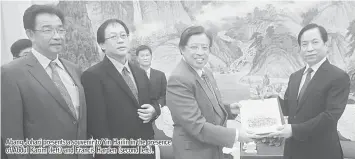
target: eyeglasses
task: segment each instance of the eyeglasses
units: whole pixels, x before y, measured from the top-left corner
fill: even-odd
[[[186,47],[187,47],[194,53],[198,51],[199,50],[200,50],[205,53],[211,51],[208,49],[210,49],[209,45],[205,45],[201,44],[203,45],[191,44],[193,45],[186,45]]]
[[[120,35],[113,35],[107,38],[105,38],[105,40],[110,39],[117,41],[120,37],[122,40],[123,40],[127,38],[129,36],[125,33],[121,33]]]
[[[61,28],[44,27],[43,27],[39,30],[33,30],[35,31],[39,31],[43,33],[44,34],[50,35],[54,35],[55,31],[60,35],[65,35],[66,33],[66,29],[61,27]]]

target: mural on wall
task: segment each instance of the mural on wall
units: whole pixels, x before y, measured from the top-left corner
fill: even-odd
[[[183,30],[190,25],[202,25],[209,29],[213,36],[213,43],[208,67],[213,70],[224,99],[229,102],[247,99],[252,95],[260,94],[267,91],[284,92],[286,87],[289,75],[304,66],[303,62],[299,54],[299,48],[297,42],[297,36],[302,27],[310,23],[316,23],[325,27],[329,33],[329,61],[349,73],[352,80],[352,90],[348,104],[355,104],[355,2],[349,1],[313,1],[309,2],[303,1],[262,1],[258,2],[250,1],[143,1],[132,0],[134,1],[60,1],[57,5],[65,12],[68,30],[66,51],[62,56],[78,64],[85,69],[100,61],[103,56],[96,42],[96,32],[99,25],[109,18],[117,18],[122,20],[127,24],[131,31],[132,48],[131,52],[131,60],[135,62],[135,48],[142,44],[151,46],[153,53],[152,67],[164,71],[169,78],[170,73],[181,58],[178,46],[179,38]]]

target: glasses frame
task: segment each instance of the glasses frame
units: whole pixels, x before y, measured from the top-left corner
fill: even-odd
[[[189,49],[192,53],[195,53],[199,51],[200,50],[205,53],[210,53],[210,48],[212,48],[208,45],[207,44],[208,48],[209,49],[205,50],[201,49],[204,47],[201,45],[186,45],[185,47]],[[192,47],[196,46],[199,47],[195,50],[196,49],[192,49]]]
[[[119,38],[123,40],[127,39],[129,35],[125,33],[122,33],[118,35],[114,35],[104,39],[106,40],[111,39],[115,41],[119,40],[117,39]]]
[[[65,28],[56,28],[46,27],[42,27],[42,28],[38,30],[39,29],[35,30],[37,29],[33,29],[33,31],[38,31],[43,33],[44,34],[53,36],[55,33],[56,32],[60,35],[64,35],[68,32],[67,31]],[[59,30],[59,29],[63,29],[64,30]],[[45,30],[46,29],[48,30]]]

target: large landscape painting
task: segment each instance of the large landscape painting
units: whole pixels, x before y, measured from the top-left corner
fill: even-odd
[[[304,64],[300,56],[297,41],[297,36],[302,27],[310,23],[316,23],[325,27],[329,33],[329,61],[349,73],[352,81],[352,88],[345,115],[354,117],[355,101],[354,93],[355,87],[355,2],[349,1],[226,1],[135,1],[59,1],[56,5],[62,9],[67,17],[66,21],[68,30],[66,51],[61,56],[80,65],[83,70],[100,61],[103,55],[96,42],[96,32],[99,25],[109,18],[117,18],[123,20],[131,30],[131,39],[132,43],[131,60],[135,63],[135,48],[142,44],[149,45],[153,51],[152,67],[165,72],[167,79],[181,57],[178,47],[179,37],[185,28],[192,25],[202,25],[210,30],[213,35],[213,42],[208,67],[213,71],[225,101],[232,102],[247,99],[251,96],[269,91],[284,92],[290,74],[303,67]],[[354,130],[350,130],[350,126],[343,126],[344,131],[351,132],[346,135],[355,140]],[[355,124],[350,119],[343,119],[342,124]]]

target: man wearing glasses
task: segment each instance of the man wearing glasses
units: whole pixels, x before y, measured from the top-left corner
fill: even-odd
[[[152,123],[160,113],[160,109],[158,104],[151,104],[156,102],[151,99],[150,86],[148,77],[144,70],[128,62],[127,56],[129,49],[129,31],[126,25],[121,21],[117,19],[108,19],[98,28],[97,35],[97,41],[105,55],[104,59],[99,63],[86,70],[82,75],[81,80],[84,87],[86,99],[88,106],[88,132],[93,135],[94,139],[107,138],[111,140],[115,138],[119,140],[123,138],[128,140],[132,139],[136,140],[139,139],[146,140],[153,139],[154,133]],[[131,145],[133,149],[130,154],[122,154],[124,149],[118,149],[117,155],[96,155],[95,158],[106,159],[110,158],[131,159],[154,159],[154,146],[148,147],[143,146],[149,151],[146,155],[136,150],[137,146]],[[124,146],[121,148],[129,148],[129,146]]]
[[[248,142],[253,140],[250,138],[257,137],[251,132],[242,129],[227,128],[226,124],[228,117],[237,114],[240,107],[238,103],[234,103],[227,105],[223,102],[215,80],[211,71],[205,67],[208,62],[210,51],[213,41],[211,34],[203,26],[192,26],[185,29],[181,35],[179,45],[180,52],[182,56],[182,60],[180,62],[172,72],[167,84],[166,101],[172,116],[174,123],[174,131],[172,139],[173,151],[175,159],[223,159],[224,157],[222,150],[223,147],[232,147],[239,142]]]
[[[66,31],[64,27],[64,15],[56,8],[44,5],[33,5],[24,12],[23,21],[27,36],[32,42],[32,51],[26,57],[15,60],[5,65],[1,69],[1,85],[2,89],[1,114],[1,135],[6,145],[6,140],[23,140],[30,139],[37,140],[41,138],[44,140],[87,140],[86,107],[83,88],[80,82],[81,71],[78,67],[66,60],[58,57],[58,54],[63,51]],[[74,154],[70,155],[56,154],[27,154],[23,155],[15,154],[9,154],[8,158],[56,159],[84,159],[88,156]]]

